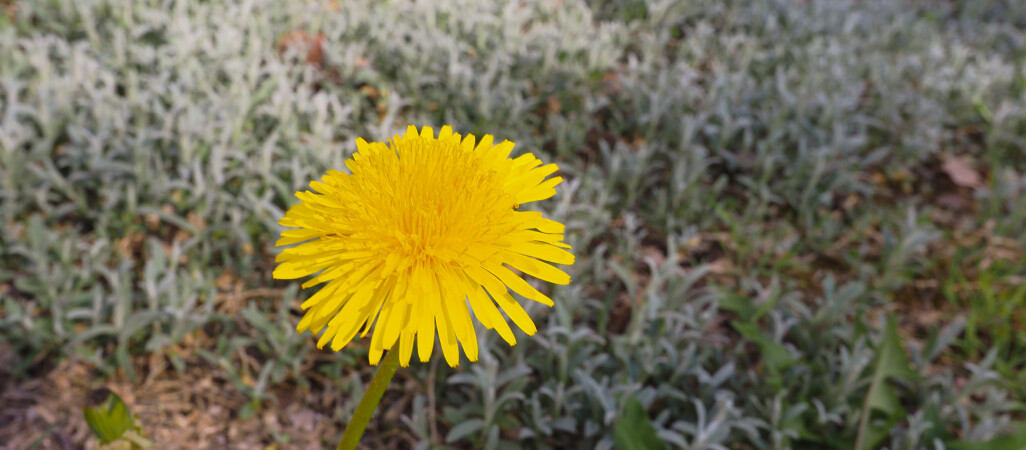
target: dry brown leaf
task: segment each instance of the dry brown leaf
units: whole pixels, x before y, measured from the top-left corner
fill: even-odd
[[[547,112],[552,114],[556,114],[560,113],[562,108],[561,103],[555,95],[552,95],[548,97],[546,102]]]
[[[733,263],[728,259],[722,258],[714,261],[708,265],[709,267],[710,273],[717,274],[726,274],[730,273],[735,269]]]
[[[972,166],[966,158],[957,157],[953,157],[946,160],[942,165],[942,169],[956,185],[963,187],[976,188],[982,186],[982,180],[978,172]]]
[[[641,255],[644,260],[651,260],[653,264],[657,267],[662,266],[665,262],[666,257],[663,249],[655,246],[647,245],[643,245],[641,251]]]
[[[289,50],[294,48],[301,53],[305,50],[306,56],[306,62],[318,67],[322,67],[323,63],[323,45],[325,38],[324,33],[317,33],[315,34],[300,30],[294,30],[283,35],[278,41],[276,45],[276,50],[279,55],[283,55]]]

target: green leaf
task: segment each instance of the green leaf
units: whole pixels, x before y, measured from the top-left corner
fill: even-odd
[[[900,398],[888,382],[889,378],[900,378],[910,380],[918,380],[920,375],[909,368],[908,358],[897,332],[897,324],[893,317],[889,316],[886,323],[883,336],[878,346],[872,381],[863,406],[856,442],[856,449],[866,449],[875,448],[887,435],[891,427],[904,416],[905,412],[900,403]],[[871,421],[874,411],[884,417],[883,423]]]
[[[755,324],[734,322],[732,324],[733,328],[741,334],[744,338],[753,342],[759,346],[762,359],[768,369],[775,372],[785,368],[793,364],[795,360],[794,356],[788,351],[786,347],[764,335]]]
[[[240,419],[244,420],[254,416],[258,412],[260,408],[260,402],[256,400],[253,400],[243,405],[240,409],[238,415]]]
[[[748,297],[742,296],[728,291],[722,298],[718,305],[719,308],[737,314],[740,320],[746,322],[750,320],[756,313],[757,308]]]
[[[87,398],[87,403],[83,408],[83,413],[86,421],[93,433],[104,445],[119,439],[129,430],[137,430],[132,417],[126,406],[117,394],[104,387],[91,392]]]
[[[484,420],[477,418],[466,420],[456,425],[450,430],[446,436],[446,442],[449,443],[455,442],[484,428],[485,424]]]
[[[620,450],[647,450],[666,449],[665,444],[661,441],[644,408],[640,401],[633,397],[629,397],[626,402],[623,414],[616,424],[614,430],[614,437],[615,447]]]
[[[931,403],[926,406],[923,410],[925,421],[933,425],[924,431],[921,442],[933,442],[937,440],[944,442],[951,442],[954,438],[953,433],[945,426],[945,422],[941,414],[941,409],[939,405]]]

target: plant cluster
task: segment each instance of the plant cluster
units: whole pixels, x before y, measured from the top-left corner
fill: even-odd
[[[1023,415],[1026,246],[1026,6],[1016,0],[783,2],[631,0],[441,1],[113,0],[0,2],[0,354],[5,391],[70,357],[106,376],[145,377],[138,359],[158,355],[180,372],[199,365],[220,374],[227,389],[246,398],[237,421],[276,408],[278,390],[311,390],[328,380],[345,391],[330,415],[344,424],[359,398],[366,341],[335,355],[313,349],[311,335],[297,335],[299,285],[271,280],[279,220],[305,184],[355,153],[357,136],[383,142],[409,124],[452,125],[459,133],[491,133],[558,165],[566,181],[545,214],[567,224],[566,238],[577,256],[570,285],[548,289],[554,308],[523,302],[540,330],[511,349],[493,333],[480,333],[480,361],[453,369],[414,363],[409,372],[419,387],[389,392],[385,400],[408,396],[398,421],[376,425],[420,443],[493,448],[613,448],[616,424],[651,424],[661,442],[675,448],[848,448],[856,440],[889,448],[954,448],[1012,433]],[[288,442],[284,432],[268,430],[266,442]]]

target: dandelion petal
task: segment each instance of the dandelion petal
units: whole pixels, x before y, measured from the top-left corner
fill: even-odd
[[[415,350],[421,362],[430,360],[437,335],[443,357],[450,366],[458,366],[461,350],[473,362],[480,356],[473,318],[514,346],[517,339],[506,318],[530,336],[536,332],[535,323],[509,291],[552,307],[546,287],[535,287],[510,268],[548,283],[568,284],[571,276],[553,264],[574,264],[574,257],[564,239],[564,225],[535,211],[521,211],[522,204],[552,197],[562,180],[557,164],[547,164],[529,152],[510,159],[516,144],[506,140],[496,144],[494,136],[460,136],[449,125],[438,129],[409,127],[386,143],[356,139],[357,153],[344,163],[347,171],[332,170],[295,195],[299,201],[278,222],[286,228],[275,245],[285,248],[275,257],[274,279],[305,279],[302,288],[322,287],[300,305],[305,312],[296,329],[320,335],[316,345],[339,351],[355,338],[370,335],[368,362],[377,364],[385,351],[399,351],[401,366],[408,366]]]

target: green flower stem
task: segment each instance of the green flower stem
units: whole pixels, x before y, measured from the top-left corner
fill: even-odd
[[[343,434],[337,448],[339,450],[355,450],[363,434],[366,427],[396,371],[399,366],[399,353],[398,348],[387,352],[363,396]]]

